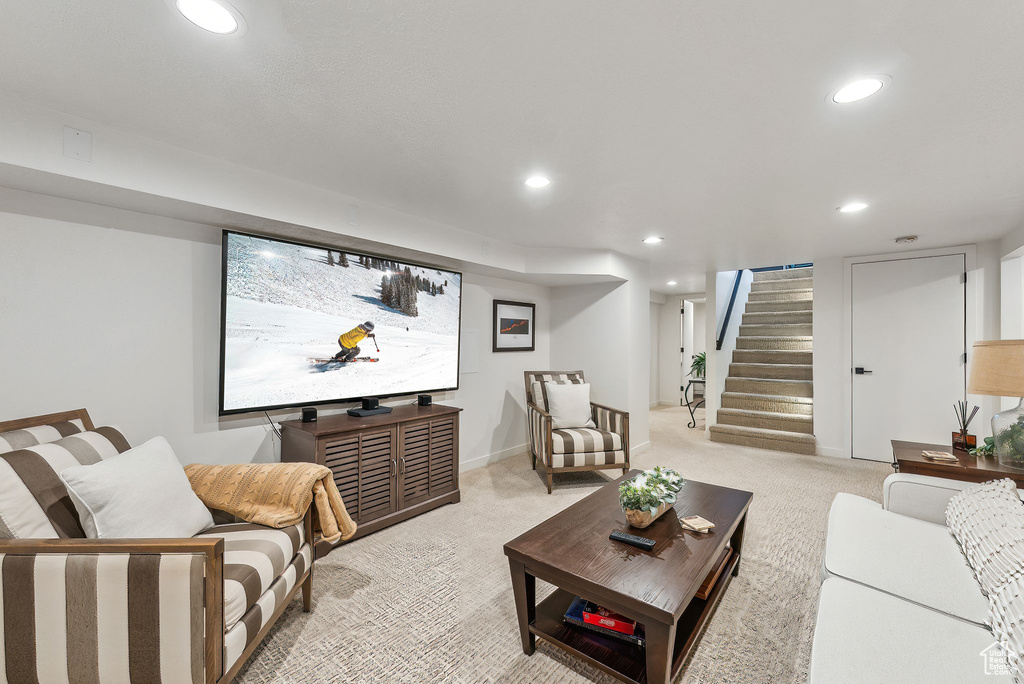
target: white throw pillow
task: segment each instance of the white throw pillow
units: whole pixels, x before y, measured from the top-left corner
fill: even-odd
[[[947,527],[958,543],[981,586],[983,593],[990,595],[998,591],[1003,584],[1011,580],[1020,579],[1024,570],[1024,506],[1017,494],[1015,483],[1008,478],[972,486],[951,498],[946,511]]]
[[[586,383],[560,383],[549,381],[545,383],[548,411],[551,416],[553,429],[568,428],[594,428],[595,424],[591,417],[590,394],[590,385]]]
[[[88,538],[188,538],[214,525],[211,513],[193,491],[182,466],[164,437],[156,437],[137,447],[94,464],[67,468],[59,474],[79,514],[82,527]]]

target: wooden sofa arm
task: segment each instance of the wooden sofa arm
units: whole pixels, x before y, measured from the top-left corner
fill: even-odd
[[[611,413],[620,414],[624,416],[628,417],[629,413],[626,411],[621,410],[601,404],[595,402],[591,402],[592,409],[602,409]]]
[[[104,672],[126,670],[116,677],[141,681],[168,681],[213,684],[223,675],[223,538],[130,539],[1,539],[2,569],[0,593],[17,599],[4,602],[3,641],[9,681],[50,681],[49,667],[78,667],[83,664],[70,662],[73,652],[37,657],[35,640],[25,641],[23,635],[59,622],[67,625],[69,643],[96,644],[100,611],[105,611],[108,629],[113,616],[116,630],[124,635],[124,652],[85,654],[87,660]],[[119,621],[113,606],[119,604],[128,609]],[[64,595],[85,599],[67,602]],[[98,664],[95,658],[112,659]]]
[[[530,443],[533,452],[546,466],[550,466],[552,421],[550,414],[528,401],[527,407]]]
[[[623,447],[627,453],[627,462],[628,458],[629,413],[597,403],[591,402],[592,417],[598,429],[618,434],[622,437],[623,443]]]

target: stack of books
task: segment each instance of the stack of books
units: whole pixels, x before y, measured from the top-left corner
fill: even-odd
[[[643,625],[633,620],[578,597],[576,597],[567,610],[564,616],[564,621],[569,624],[600,634],[624,641],[643,648],[645,642],[645,635]]]

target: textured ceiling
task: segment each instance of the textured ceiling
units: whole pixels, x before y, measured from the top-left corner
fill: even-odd
[[[1019,0],[951,1],[689,0],[684,2],[587,0],[534,1],[234,0],[249,25],[245,35],[225,38],[205,33],[180,18],[166,0],[0,1],[0,91],[122,129],[494,237],[536,246],[609,248],[651,261],[654,286],[674,277],[678,291],[693,290],[708,267],[742,267],[891,250],[896,235],[920,233],[916,248],[998,237],[1024,220],[1024,5]],[[829,91],[862,74],[889,74],[893,82],[874,98],[842,107],[825,102]],[[536,170],[551,176],[551,187],[531,192],[521,181]],[[859,215],[839,215],[835,207],[854,197],[872,205]],[[649,233],[668,238],[657,248],[639,243]]]

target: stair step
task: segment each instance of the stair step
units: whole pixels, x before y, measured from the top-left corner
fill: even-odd
[[[745,309],[746,313],[812,312],[813,308],[813,298],[809,297],[804,299],[799,299],[784,301],[759,301],[755,299],[748,299]]]
[[[739,363],[797,364],[804,365],[813,364],[813,351],[787,350],[765,350],[737,349],[733,351],[732,363]]]
[[[799,289],[809,289],[813,288],[813,278],[808,277],[798,278],[772,280],[756,280],[751,283],[751,292],[780,291]]]
[[[806,415],[813,415],[813,399],[809,397],[781,396],[751,393],[733,392],[722,392],[721,399],[721,408],[732,408],[756,411]]]
[[[799,301],[813,301],[813,289],[809,288],[798,288],[796,289],[758,290],[751,290],[748,295],[748,302],[764,302],[781,303]]]
[[[718,424],[710,427],[711,441],[810,455],[815,453],[815,439],[813,435],[793,432],[779,431],[733,425],[724,425]]]
[[[740,336],[736,338],[737,349],[776,350],[788,350],[813,351],[813,340],[811,336]]]
[[[752,324],[754,325],[741,324],[739,328],[739,336],[812,336],[812,323],[780,323],[778,324]]]
[[[795,380],[812,380],[813,366],[810,364],[748,363],[734,363],[729,364],[729,377],[748,378],[786,379]]]
[[[802,267],[804,268],[787,269],[771,271],[759,271],[754,273],[753,280],[755,282],[774,280],[784,280],[811,277],[813,276],[813,267]]]
[[[813,434],[813,417],[808,415],[783,413],[764,411],[724,408],[720,408],[717,414],[719,424],[723,424],[808,434]]]
[[[725,390],[731,392],[751,393],[778,396],[813,397],[813,382],[809,380],[794,380],[755,378],[746,378],[726,377]]]
[[[813,313],[810,309],[805,311],[790,311],[754,312],[746,311],[743,315],[741,324],[746,325],[804,323],[811,324],[813,321]]]

